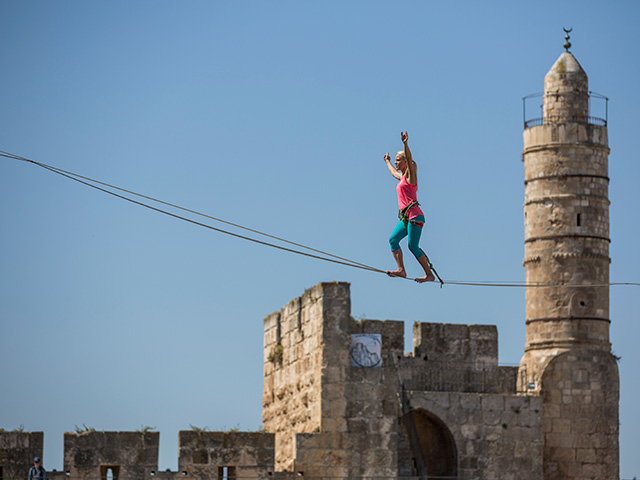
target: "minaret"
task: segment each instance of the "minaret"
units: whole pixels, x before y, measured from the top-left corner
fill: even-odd
[[[609,331],[609,251],[608,148],[607,127],[590,122],[588,79],[577,60],[568,50],[559,57],[545,77],[542,124],[524,129],[525,202],[524,206],[526,283],[552,286],[526,288],[526,345],[527,383],[535,383],[538,389],[539,377],[548,359],[567,349],[586,348],[610,352]],[[600,285],[583,287],[577,285]]]
[[[529,394],[543,396],[544,480],[579,478],[618,479],[618,409],[619,387],[617,364],[612,354],[609,336],[609,259],[608,141],[606,120],[589,117],[590,95],[587,75],[571,52],[567,34],[565,49],[545,76],[542,118],[525,124],[523,160],[525,171],[525,201],[524,206],[526,283],[533,286],[526,288],[526,347],[520,366],[519,389]]]

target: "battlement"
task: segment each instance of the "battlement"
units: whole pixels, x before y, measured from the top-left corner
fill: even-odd
[[[64,433],[64,470],[48,472],[48,478],[52,480],[98,480],[102,479],[127,480],[151,478],[165,480],[187,479],[198,480],[221,478],[263,478],[273,474],[274,435],[268,433],[256,432],[221,432],[179,431],[179,456],[178,471],[158,471],[159,432],[91,432]],[[42,432],[0,432],[0,480],[25,479],[35,456],[43,458],[43,442],[44,436]]]
[[[498,366],[498,336],[496,326],[423,323],[413,324],[413,352],[404,354],[404,323],[398,320],[354,320],[350,313],[350,284],[334,282],[316,285],[264,319],[264,361],[263,432],[223,432],[179,431],[178,471],[158,471],[159,432],[101,432],[65,433],[64,438],[64,472],[50,472],[50,480],[142,479],[151,477],[163,480],[267,478],[286,480],[301,476],[309,478],[395,478],[402,477],[499,478],[540,479],[543,471],[543,427],[561,435],[563,422],[543,422],[543,397],[516,391],[519,368]],[[593,371],[591,363],[607,360],[585,351],[579,355],[564,356],[553,363],[553,377],[563,375],[581,389],[570,390],[579,404],[596,403],[588,412],[598,422],[599,404],[614,405],[617,393],[594,391],[613,370]],[[3,480],[24,478],[34,456],[42,456],[43,433],[1,432],[0,437],[0,475]],[[557,397],[560,393],[551,381],[544,389]],[[571,367],[580,364],[579,376]],[[570,405],[561,407],[570,413]]]
[[[518,367],[498,367],[498,339],[496,326],[418,323],[413,326],[413,353],[404,354],[404,322],[392,320],[356,320],[351,317],[349,283],[320,283],[265,319],[263,419],[264,430],[275,433],[275,471],[304,472],[304,476],[393,477],[418,474],[416,445],[425,444],[426,453],[444,457],[442,465],[429,467],[421,473],[450,476],[471,473],[473,469],[461,470],[479,463],[478,454],[460,453],[461,461],[457,460],[455,451],[479,451],[487,448],[471,445],[478,441],[477,427],[495,431],[496,438],[509,439],[493,444],[492,456],[502,463],[513,456],[511,442],[533,442],[541,425],[540,414],[528,413],[525,422],[517,418],[521,411],[539,410],[539,399],[524,400],[516,391]],[[534,476],[541,463],[538,446],[527,453],[528,467]],[[442,407],[444,401],[470,424],[461,426]],[[486,425],[483,421],[483,412],[489,405],[493,412]],[[407,425],[419,425],[413,438],[407,431]],[[410,412],[413,404],[426,405],[419,411]],[[486,467],[485,472],[498,471],[497,464]],[[438,417],[428,413],[426,404],[432,413],[438,405]],[[440,435],[442,441],[432,441]]]

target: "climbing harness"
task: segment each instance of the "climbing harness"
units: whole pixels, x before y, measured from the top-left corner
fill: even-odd
[[[404,223],[405,227],[407,226],[408,222],[407,216],[410,209],[416,206],[420,205],[418,201],[416,200],[415,200],[410,203],[404,208],[399,210],[398,214],[398,218]],[[413,222],[410,223],[414,224]]]

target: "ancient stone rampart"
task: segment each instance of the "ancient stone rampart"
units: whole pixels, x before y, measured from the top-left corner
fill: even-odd
[[[540,398],[516,392],[518,368],[498,366],[497,330],[494,326],[418,323],[414,325],[413,353],[404,356],[404,327],[402,321],[354,320],[350,315],[349,285],[344,283],[318,284],[265,320],[265,358],[264,429],[276,433],[276,468],[313,478],[330,476],[360,478],[372,476],[394,478],[421,474],[467,478],[501,478],[540,479],[542,474],[542,413]],[[314,429],[309,428],[309,419],[298,421],[301,403],[311,405],[309,392],[313,392]],[[317,366],[316,377],[308,369],[301,377],[297,376],[296,365]],[[277,348],[282,354],[282,364],[273,358]],[[279,432],[285,432],[286,441],[278,441]]]
[[[21,478],[26,478],[29,468],[33,463],[33,459],[37,456],[42,457],[43,449],[44,436],[43,432],[8,432],[0,431],[0,478],[4,479]]]
[[[274,435],[261,432],[209,432],[179,431],[179,452],[178,471],[158,471],[159,432],[90,432],[64,434],[64,467],[62,471],[48,471],[48,479],[53,480],[175,480],[179,479],[186,480],[258,478],[266,478],[274,473]],[[22,432],[0,432],[0,480],[25,480],[36,456],[43,458],[43,432],[28,433]]]

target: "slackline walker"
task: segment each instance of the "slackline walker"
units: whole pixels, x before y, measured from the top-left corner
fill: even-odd
[[[436,272],[431,262],[423,250],[419,247],[419,243],[423,227],[425,223],[425,218],[417,200],[418,179],[417,174],[417,165],[413,158],[408,145],[408,132],[400,132],[401,140],[403,144],[403,150],[398,152],[395,157],[395,166],[391,164],[389,152],[384,155],[384,160],[392,176],[398,180],[396,188],[399,210],[399,221],[389,239],[392,254],[397,265],[397,270],[385,272],[390,276],[406,278],[407,276],[403,260],[403,254],[399,243],[403,238],[408,236],[408,247],[424,270],[425,275],[414,280],[419,283],[434,281],[437,276],[441,286],[445,283]]]
[[[84,185],[151,210],[215,231],[263,245],[316,259],[388,275],[386,271],[361,263],[268,234],[173,204],[112,185],[30,159],[6,152],[0,150],[0,156],[33,164],[47,170]],[[162,209],[124,195],[123,193],[193,214],[263,236],[313,252],[313,254],[263,241],[215,227]],[[625,285],[640,286],[640,283],[613,283],[591,284],[527,284],[522,282],[470,281],[444,281],[438,276],[442,287],[445,283],[451,285],[499,287],[537,287],[541,288],[556,287],[577,287],[616,286]],[[426,259],[429,263],[431,271],[437,274],[425,254]],[[404,276],[408,280],[420,280]],[[117,193],[111,190],[115,190],[122,193]]]

